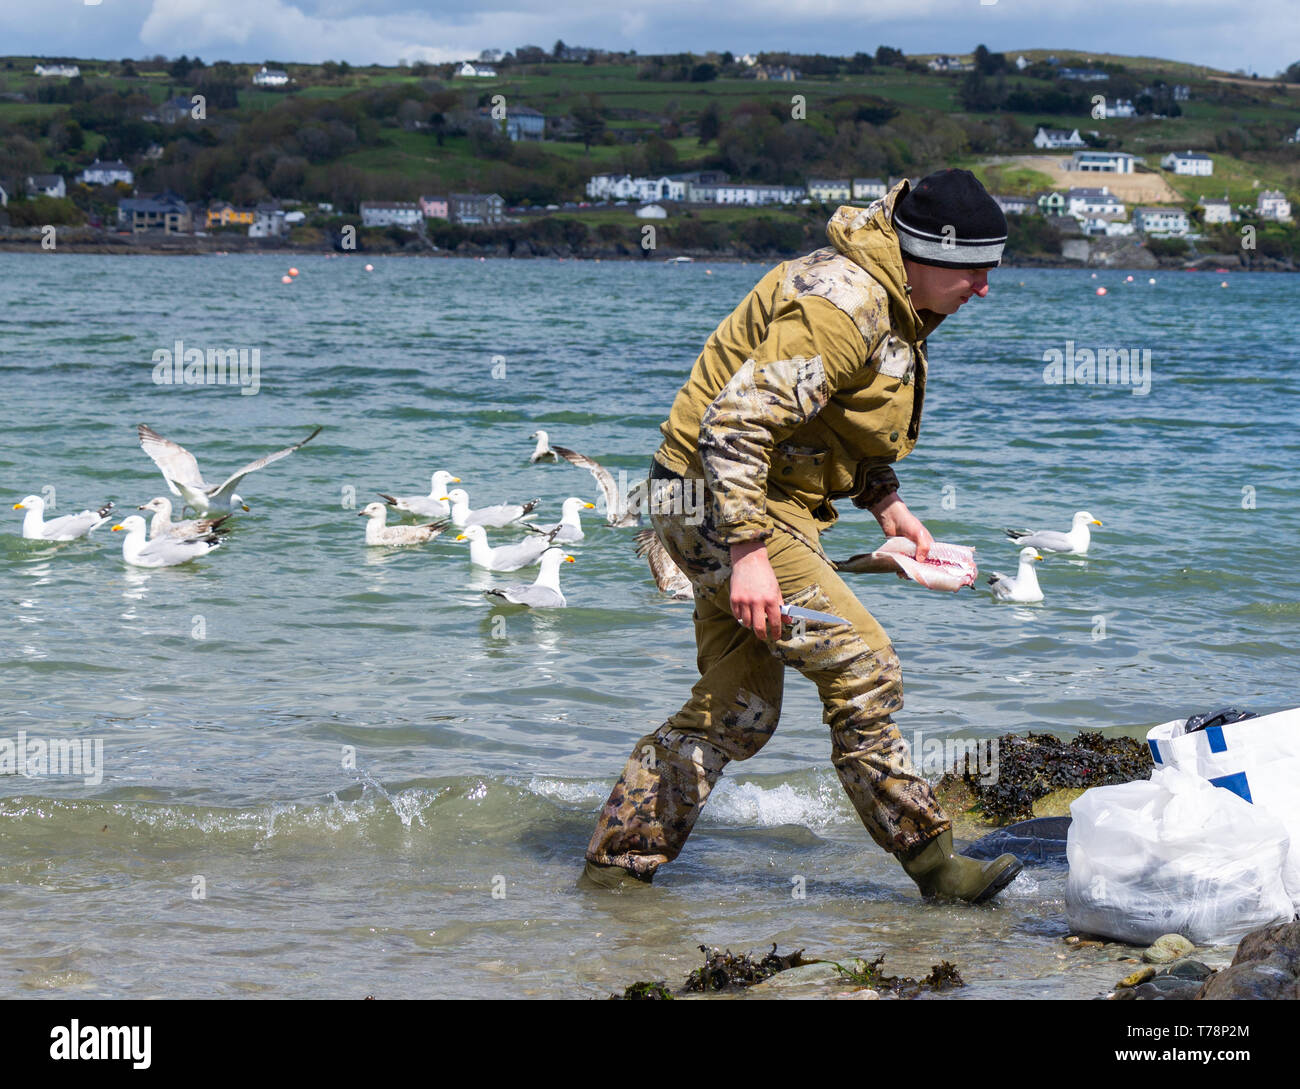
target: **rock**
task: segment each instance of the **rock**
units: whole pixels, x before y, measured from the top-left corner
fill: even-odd
[[[1161,964],[1170,963],[1185,957],[1196,948],[1191,941],[1179,934],[1165,934],[1160,937],[1147,949],[1142,954],[1143,961],[1154,964]]]
[[[1240,941],[1233,963],[1204,982],[1198,997],[1207,1000],[1300,1000],[1300,921],[1257,929]]]
[[[1132,1000],[1136,999],[1136,994],[1133,988],[1120,988],[1111,995],[1111,1000]]]
[[[1143,965],[1118,983],[1118,988],[1134,988],[1153,978],[1157,972],[1153,965]]]
[[[1200,982],[1206,980],[1213,974],[1213,970],[1202,962],[1188,958],[1183,958],[1158,971],[1158,977],[1170,977]]]
[[[780,991],[795,987],[839,981],[843,978],[832,963],[826,962],[816,962],[785,970],[756,985],[750,989],[756,992]]]
[[[878,992],[869,988],[865,988],[857,991],[843,993],[833,996],[838,999],[859,1000],[879,1000],[881,996]]]
[[[1202,986],[1198,981],[1166,976],[1160,976],[1134,989],[1136,999],[1141,1000],[1161,999],[1166,1000],[1192,1000],[1196,998]]]

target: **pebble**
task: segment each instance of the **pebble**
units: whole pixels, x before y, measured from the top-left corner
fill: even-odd
[[[1142,960],[1148,963],[1157,964],[1171,963],[1185,957],[1195,949],[1195,945],[1191,941],[1179,934],[1165,934],[1159,938],[1147,949],[1142,954]]]
[[[1156,976],[1156,968],[1151,965],[1144,965],[1121,980],[1117,986],[1121,988],[1135,988]]]
[[[1160,970],[1158,976],[1163,977],[1176,978],[1191,981],[1203,981],[1213,974],[1213,970],[1202,962],[1188,958],[1183,958]]]

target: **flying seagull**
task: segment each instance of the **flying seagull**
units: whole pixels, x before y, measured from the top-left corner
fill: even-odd
[[[608,525],[620,528],[639,526],[641,519],[635,503],[630,503],[623,497],[619,495],[618,487],[611,473],[594,460],[569,448],[561,446],[553,446],[551,450],[574,466],[588,470],[596,480],[604,499]]]
[[[555,450],[550,447],[548,432],[539,429],[528,437],[538,440],[536,447],[530,458],[530,464],[534,464],[540,461],[558,461],[559,459]]]
[[[636,546],[636,555],[646,559],[659,590],[677,600],[693,600],[694,592],[690,580],[675,563],[659,540],[654,530],[648,528],[640,530],[635,536]]]
[[[311,441],[323,428],[318,426],[305,440],[262,457],[246,465],[218,485],[210,485],[203,480],[195,457],[182,446],[163,437],[143,423],[138,429],[140,445],[160,469],[172,493],[184,498],[186,505],[202,515],[230,513],[234,507],[249,508],[234,490],[243,477],[289,455]]]

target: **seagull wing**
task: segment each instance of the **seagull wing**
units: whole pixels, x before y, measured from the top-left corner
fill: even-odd
[[[248,464],[229,477],[217,488],[207,490],[210,496],[229,495],[243,477],[291,454],[312,440],[324,427],[318,426],[308,437],[300,442],[262,457]]]
[[[552,446],[553,451],[574,466],[588,470],[596,480],[605,503],[607,521],[612,524],[622,519],[626,514],[621,505],[616,483],[611,473],[597,462],[571,449],[561,446]]]
[[[636,555],[646,559],[659,590],[664,593],[681,598],[693,598],[693,587],[688,578],[673,561],[652,529],[643,529],[636,534]]]
[[[1022,547],[1033,547],[1040,550],[1046,550],[1056,552],[1070,552],[1074,550],[1074,545],[1068,534],[1057,531],[1041,530],[1017,538],[1016,543]]]
[[[181,496],[182,492],[177,486],[177,482],[185,484],[200,491],[206,491],[210,488],[203,480],[195,457],[182,446],[165,438],[144,424],[140,424],[137,429],[141,447],[151,458],[161,471],[172,494]]]

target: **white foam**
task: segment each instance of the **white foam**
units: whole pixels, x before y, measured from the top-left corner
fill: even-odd
[[[721,824],[766,827],[785,825],[798,825],[814,829],[857,820],[837,781],[820,778],[811,791],[785,783],[770,788],[751,782],[740,783],[724,779],[716,786],[704,811],[703,819]]]

